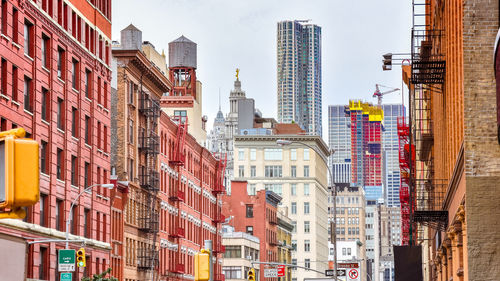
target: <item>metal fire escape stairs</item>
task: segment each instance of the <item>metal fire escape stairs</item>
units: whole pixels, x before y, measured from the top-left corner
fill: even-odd
[[[140,166],[139,174],[140,186],[145,190],[140,195],[145,197],[140,199],[144,204],[139,210],[138,218],[139,228],[141,232],[145,233],[149,244],[143,247],[138,249],[138,262],[137,266],[139,270],[152,270],[154,275],[154,271],[158,263],[158,250],[156,246],[159,229],[159,207],[157,194],[159,189],[159,174],[157,170],[157,159],[159,151],[159,138],[157,134],[159,115],[160,117],[160,106],[158,101],[143,91],[141,84],[140,102],[139,111],[145,118],[140,131],[138,141],[139,150],[144,160],[144,165]]]
[[[441,94],[443,85],[445,80],[446,66],[445,56],[440,52],[440,44],[445,35],[443,30],[435,29],[429,24],[431,9],[430,0],[412,0],[413,8],[413,22],[411,44],[411,68],[409,104],[410,115],[408,119],[409,124],[403,119],[404,124],[398,124],[398,133],[400,128],[408,131],[407,143],[401,149],[401,140],[406,141],[406,136],[400,134],[400,154],[403,153],[403,160],[408,167],[401,170],[409,172],[408,177],[402,180],[401,198],[406,199],[405,185],[408,185],[408,204],[402,204],[402,214],[406,217],[407,210],[403,209],[403,205],[409,209],[408,229],[403,229],[403,237],[408,234],[408,244],[415,244],[417,231],[416,223],[443,231],[447,225],[447,211],[443,210],[443,204],[446,180],[435,178],[434,170],[433,147],[434,135],[432,119],[432,95]]]
[[[225,171],[227,163],[227,153],[215,153],[214,156],[216,158],[217,162],[215,180],[215,184],[212,193],[216,198],[216,202],[214,205],[214,216],[212,220],[215,225],[216,223],[216,232],[215,237],[213,240],[213,253],[216,258],[218,254],[222,254],[225,252],[225,248],[222,244],[222,225],[225,221],[225,217],[222,213],[222,205],[219,196],[225,194],[226,191],[225,186]],[[214,281],[224,281],[225,277],[222,273],[220,265],[216,263],[214,266]]]

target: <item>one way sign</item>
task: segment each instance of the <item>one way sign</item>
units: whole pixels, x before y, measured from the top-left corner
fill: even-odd
[[[344,269],[337,269],[337,277],[346,276],[346,270]],[[334,270],[332,269],[328,269],[330,270],[325,270],[325,275],[328,276],[334,276]]]

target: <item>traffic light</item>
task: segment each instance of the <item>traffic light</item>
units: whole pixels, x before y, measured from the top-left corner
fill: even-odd
[[[255,281],[256,279],[255,274],[255,270],[256,269],[252,268],[248,271],[247,276],[247,280],[250,281]]]
[[[210,278],[210,253],[208,250],[202,249],[200,252],[195,254],[195,260],[194,264],[195,270],[195,280],[198,281],[208,281]]]
[[[85,267],[86,265],[85,249],[84,248],[80,248],[76,253],[76,258],[77,266],[80,267]]]
[[[24,218],[26,214],[23,207],[31,206],[35,204],[39,201],[39,144],[34,140],[22,138],[25,136],[25,130],[21,128],[0,132],[0,209],[4,209],[4,212],[0,213],[0,218]]]
[[[388,70],[392,70],[392,53],[388,53],[383,55],[384,60],[383,61],[383,69],[384,71]]]

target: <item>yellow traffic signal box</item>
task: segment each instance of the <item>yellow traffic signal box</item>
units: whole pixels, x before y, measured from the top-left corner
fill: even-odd
[[[76,253],[76,262],[78,267],[86,267],[86,263],[85,250],[84,248],[80,248]]]
[[[255,270],[256,269],[252,268],[248,271],[247,276],[247,280],[250,281],[255,281],[256,279],[255,274]]]
[[[25,213],[22,207],[32,206],[39,201],[39,145],[35,140],[21,138],[25,135],[24,129],[20,128],[4,132],[0,132],[0,209],[8,209],[7,213],[0,214],[0,218],[25,218]]]
[[[208,281],[210,278],[210,253],[208,250],[202,249],[200,252],[195,254],[195,260],[194,264],[195,268],[195,280],[198,281]]]

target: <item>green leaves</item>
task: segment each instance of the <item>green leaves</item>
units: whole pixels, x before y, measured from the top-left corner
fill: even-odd
[[[109,273],[113,270],[110,268],[107,269],[107,270],[99,274],[94,274],[91,278],[89,277],[84,277],[80,280],[83,281],[118,281],[118,279],[112,276],[106,277],[106,275],[111,274]]]

